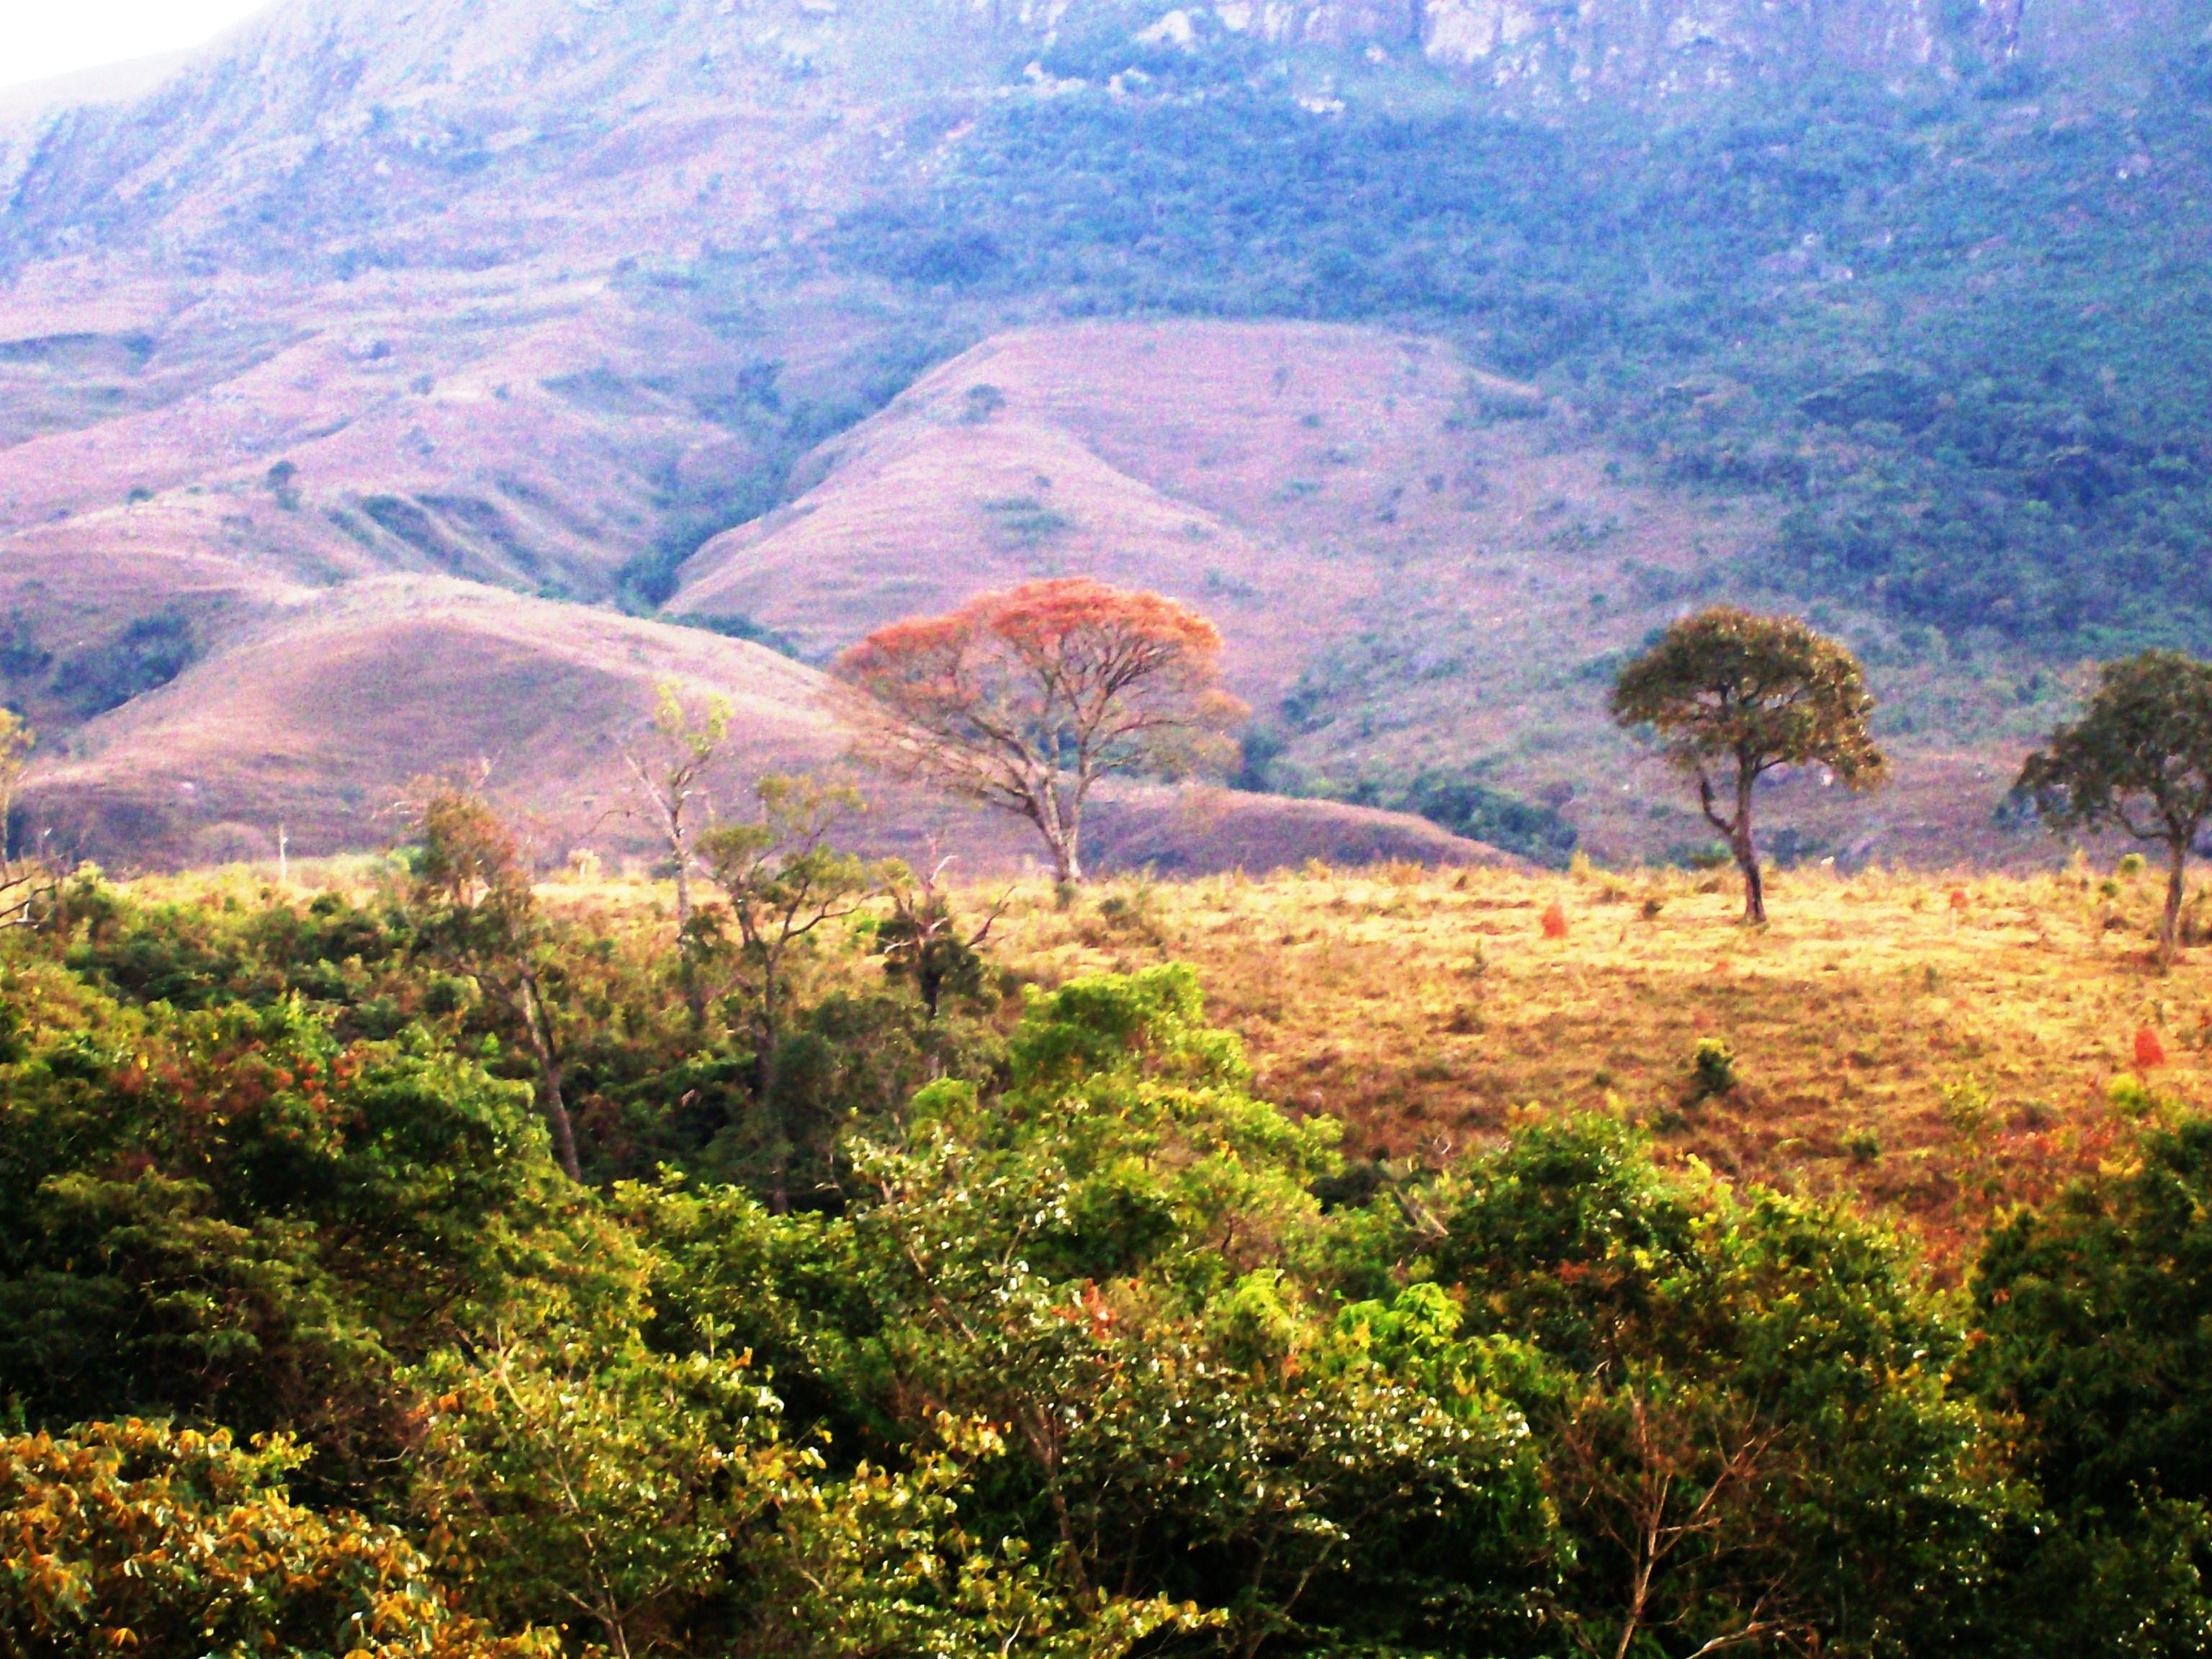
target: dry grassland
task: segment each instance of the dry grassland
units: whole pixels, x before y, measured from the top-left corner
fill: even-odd
[[[2113,878],[2079,864],[2044,877],[1789,872],[1771,878],[1771,924],[1745,929],[1733,873],[1421,868],[1412,865],[1169,881],[1105,880],[1061,909],[1044,884],[971,888],[956,896],[970,919],[1005,899],[987,951],[997,963],[1035,984],[1179,959],[1201,975],[1211,1018],[1243,1038],[1262,1094],[1292,1110],[1340,1117],[1350,1157],[1435,1165],[1534,1115],[1613,1109],[1650,1128],[1666,1152],[1738,1178],[1849,1198],[1905,1217],[1942,1256],[1971,1243],[1992,1212],[2052,1195],[2079,1174],[2126,1167],[2141,1124],[2212,1103],[2212,944],[2160,969],[2150,936],[2163,887],[2154,873]],[[550,908],[643,945],[669,927],[671,892],[585,860],[540,890]],[[257,865],[133,883],[149,896],[210,901],[272,896],[269,866]],[[371,894],[379,861],[349,858],[294,866],[293,897],[330,886]],[[1692,1060],[1703,1038],[1723,1041],[1737,1055],[1738,1086],[1698,1099]],[[856,939],[829,975],[876,974]],[[2140,1066],[2136,1043],[2152,1031],[2164,1062]],[[1547,939],[1542,916],[1556,903],[1566,935]],[[2200,890],[2189,914],[2200,926],[2212,894]]]
[[[1042,893],[1018,893],[996,937],[1001,959],[1042,981],[1174,958],[1193,963],[1205,980],[1213,1016],[1245,1038],[1264,1094],[1294,1109],[1329,1112],[1345,1120],[1348,1152],[1382,1158],[1438,1161],[1532,1113],[1611,1108],[1650,1127],[1668,1148],[1731,1175],[1896,1206],[1942,1249],[1970,1237],[1995,1208],[2048,1195],[2077,1174],[2126,1160],[2137,1118],[2203,1101],[2212,1081],[2212,956],[2196,951],[2161,973],[2147,938],[2160,890],[2152,876],[2111,882],[2080,866],[2042,878],[1786,874],[1775,880],[1770,927],[1742,928],[1735,882],[1676,872],[1535,876],[1507,871],[1396,869],[1100,886],[1065,913]],[[1701,1037],[1722,1039],[1738,1054],[1739,1086],[1704,1101],[1694,1097],[1691,1058]],[[2167,1060],[2142,1073],[2159,1104],[2129,1089],[2142,1029],[2154,1030]],[[1541,914],[1556,902],[1565,913],[1566,937],[1546,939]]]

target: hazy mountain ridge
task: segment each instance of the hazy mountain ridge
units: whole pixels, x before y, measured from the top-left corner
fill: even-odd
[[[820,153],[801,175],[744,140],[769,137],[836,151],[882,101],[973,91],[1015,74],[1024,54],[1088,39],[1174,50],[1216,36],[1278,47],[1358,47],[1411,57],[1542,105],[1605,97],[1662,100],[1814,70],[1957,76],[2012,60],[2126,79],[2203,29],[2203,6],[2185,0],[1589,0],[1571,6],[1536,0],[1294,0],[1138,9],[1108,0],[283,0],[135,102],[52,111],[27,131],[0,134],[0,234],[21,256],[157,232],[172,249],[223,241],[226,257],[248,262],[301,246],[303,230],[338,216],[355,232],[430,214],[467,239],[442,257],[465,263],[512,256],[550,204],[519,197],[520,181],[554,177],[617,216],[611,240],[682,236],[673,216],[705,207],[723,222],[830,208]],[[642,200],[591,186],[617,177],[635,187],[652,162],[705,170],[715,185],[688,198],[647,188]],[[888,126],[856,148],[896,153],[903,139]]]

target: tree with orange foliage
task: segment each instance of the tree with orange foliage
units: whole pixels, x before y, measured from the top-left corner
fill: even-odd
[[[1062,885],[1081,882],[1081,816],[1096,782],[1109,773],[1182,777],[1223,754],[1228,732],[1248,711],[1217,685],[1220,634],[1205,616],[1157,593],[1118,589],[1086,579],[1050,579],[980,596],[947,615],[906,619],[878,630],[841,656],[832,672],[846,689],[845,711],[860,732],[861,753],[878,764],[1027,818],[1042,836]]]

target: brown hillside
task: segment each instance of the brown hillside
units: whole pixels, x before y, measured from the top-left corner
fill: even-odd
[[[543,823],[556,850],[590,839],[601,817],[623,804],[621,744],[637,737],[656,681],[730,698],[739,712],[735,770],[790,769],[819,763],[836,750],[805,671],[756,647],[576,608],[528,600],[450,580],[398,577],[361,582],[305,605],[165,687],[86,726],[73,746],[78,757],[40,774],[32,812],[98,850],[125,848],[167,862],[271,851],[280,819],[303,854],[371,845],[397,838],[393,808],[414,777],[489,765],[493,788]]]
[[[1367,327],[1180,322],[1035,327],[988,341],[927,375],[882,413],[810,458],[799,476],[819,480],[783,510],[710,543],[689,563],[675,611],[745,617],[826,655],[902,612],[947,607],[982,587],[1076,570],[1164,590],[1217,616],[1229,636],[1233,684],[1287,741],[1280,775],[1323,787],[1475,763],[1493,786],[1560,806],[1601,859],[1651,859],[1711,842],[1679,781],[1609,726],[1603,701],[1619,660],[1690,605],[1730,593],[1729,576],[1772,532],[1760,514],[1659,486],[1578,432],[1571,410],[1547,407],[1534,390],[1471,369],[1446,343]],[[2045,861],[2047,846],[1998,832],[1990,820],[2039,714],[2007,696],[2017,671],[1901,661],[1877,665],[1876,687],[1895,710],[1896,787],[1866,801],[1803,779],[1775,791],[1765,817],[1819,857]],[[1960,731],[1997,736],[1996,751],[1956,746]]]
[[[490,791],[532,826],[544,855],[588,844],[638,854],[651,845],[633,805],[623,746],[643,743],[656,687],[671,683],[696,702],[720,696],[734,708],[733,738],[714,784],[720,810],[743,815],[750,781],[767,771],[838,770],[844,738],[821,705],[819,674],[757,646],[612,613],[521,598],[450,580],[388,576],[295,605],[224,652],[78,732],[70,758],[40,769],[27,802],[32,830],[82,854],[168,865],[273,856],[280,826],[301,855],[388,844],[403,832],[399,805],[417,777],[486,771]],[[1468,864],[1495,856],[1414,818],[1268,797],[1135,788],[1114,792],[1098,804],[1093,846],[1103,866],[1262,870],[1316,859]],[[973,872],[1019,869],[1035,858],[1022,826],[904,787],[856,777],[877,809],[849,837],[862,851],[921,855],[933,845]]]
[[[653,538],[657,496],[698,457],[727,469],[732,440],[681,396],[635,387],[628,376],[697,362],[709,349],[634,316],[595,284],[517,286],[511,272],[500,283],[458,283],[442,295],[370,283],[340,295],[258,283],[177,298],[186,307],[152,340],[128,328],[20,340],[0,361],[19,441],[0,450],[0,532],[66,522],[65,537],[94,561],[130,534],[112,509],[141,502],[185,509],[164,536],[204,547],[251,547],[258,559],[308,580],[326,581],[397,568],[597,598],[610,591],[615,570]],[[221,320],[243,309],[261,319],[249,339],[237,338]]]
[[[1651,484],[1522,388],[1473,371],[1445,343],[1370,328],[1182,322],[1032,328],[994,338],[931,372],[880,414],[799,462],[788,504],[709,544],[686,565],[673,609],[780,630],[817,659],[889,618],[1030,575],[1079,571],[1171,592],[1221,621],[1237,687],[1283,736],[1279,784],[1323,793],[1434,766],[1478,766],[1491,786],[1560,808],[1600,858],[1654,858],[1710,839],[1673,781],[1608,728],[1601,705],[1613,662],[1686,605],[1723,591],[1718,574],[1769,532],[1759,516]],[[5,689],[59,745],[88,709],[55,690],[54,665],[115,640],[135,621],[182,617],[208,658],[316,592],[399,572],[586,601],[608,596],[624,567],[778,475],[775,438],[716,402],[758,355],[610,284],[505,273],[347,283],[341,292],[228,278],[189,294],[94,289],[76,308],[50,283],[26,283],[17,297],[43,333],[0,354],[21,441],[0,447],[0,600],[35,647]],[[1768,815],[1816,856],[2045,858],[1989,826],[2017,747],[2047,715],[2008,695],[2019,673],[1988,660],[1881,665],[1876,686],[1920,730],[1984,734],[1960,750],[1899,732],[1899,787],[1871,804],[1785,789]],[[798,307],[775,322],[786,399],[856,397],[888,348],[861,328]]]

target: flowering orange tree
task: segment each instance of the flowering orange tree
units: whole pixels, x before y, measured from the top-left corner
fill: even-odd
[[[981,596],[946,615],[905,619],[878,630],[840,657],[833,672],[847,690],[845,709],[860,732],[862,753],[899,775],[921,779],[1029,820],[1043,837],[1061,884],[1081,881],[1081,816],[1097,781],[1111,773],[1182,777],[1219,754],[1245,708],[1218,687],[1219,631],[1201,614],[1158,594],[1114,588],[1087,579],[1048,579]]]

